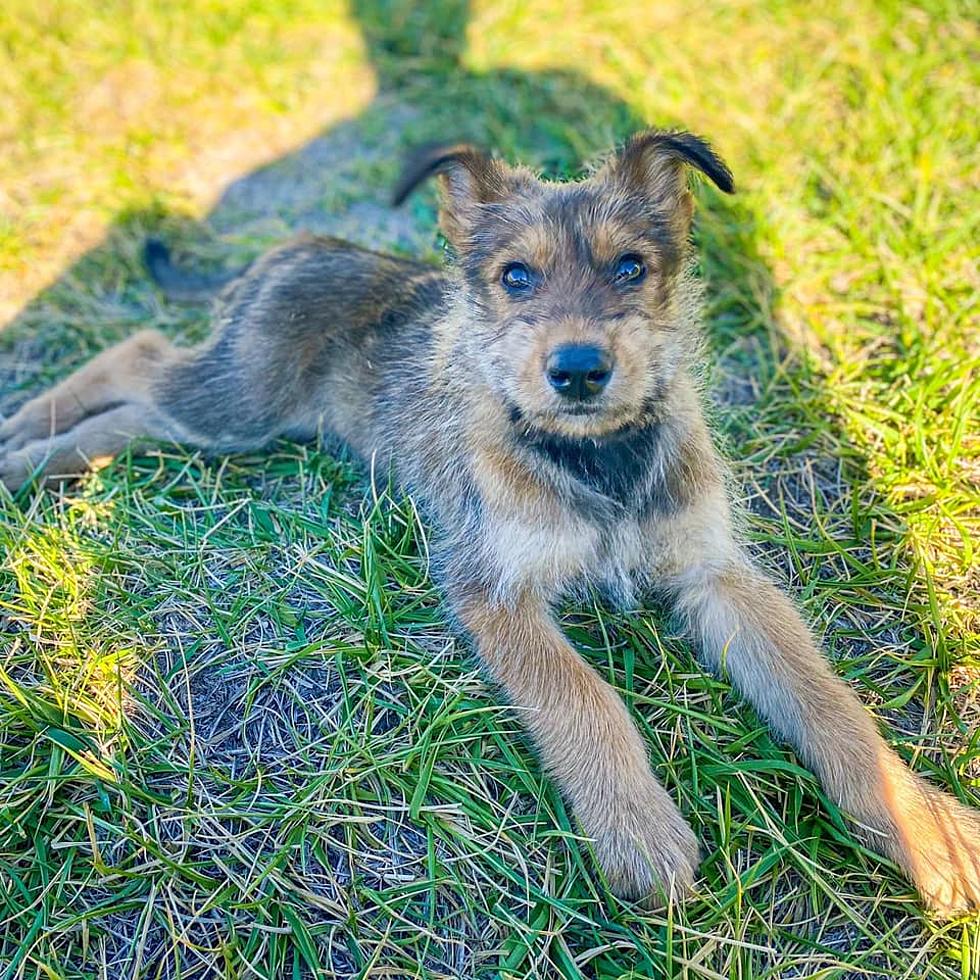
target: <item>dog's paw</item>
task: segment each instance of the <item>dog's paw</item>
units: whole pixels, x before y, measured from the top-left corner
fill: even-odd
[[[614,824],[593,837],[595,855],[612,892],[623,899],[640,902],[649,909],[661,908],[670,903],[683,900],[692,890],[699,861],[699,847],[694,833],[679,812],[665,813],[660,806],[638,813],[621,814]]]
[[[926,801],[916,823],[915,834],[908,837],[907,844],[911,874],[926,906],[939,915],[947,917],[969,911],[980,910],[980,814],[963,806],[954,799],[931,788],[925,793]]]
[[[88,467],[86,460],[78,452],[73,439],[66,435],[30,441],[12,451],[8,445],[0,445],[0,482],[13,494],[33,479],[53,481],[71,478],[84,472]]]
[[[9,454],[22,449],[30,442],[47,438],[57,433],[59,428],[53,415],[54,407],[50,398],[43,395],[29,401],[10,417],[0,422],[0,454]]]
[[[34,452],[29,448],[10,451],[5,445],[0,445],[0,483],[13,493],[20,489],[24,484],[28,482],[43,465],[45,456],[43,452]]]

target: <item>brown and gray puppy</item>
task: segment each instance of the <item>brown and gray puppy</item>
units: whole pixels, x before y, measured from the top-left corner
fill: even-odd
[[[651,770],[647,750],[620,699],[564,638],[551,613],[557,599],[585,586],[598,586],[625,602],[650,589],[670,599],[711,669],[723,669],[778,734],[806,760],[869,846],[900,864],[932,907],[945,913],[980,905],[980,817],[909,771],[885,743],[856,697],[824,660],[791,602],[748,563],[732,530],[722,471],[704,422],[691,371],[697,344],[697,291],[686,275],[692,210],[684,168],[694,166],[727,192],[733,189],[731,174],[705,142],[686,133],[648,132],[636,136],[587,181],[549,184],[465,145],[431,150],[417,156],[396,195],[403,199],[426,176],[439,174],[442,193],[441,225],[459,260],[449,271],[369,252],[335,239],[301,238],[268,254],[224,290],[212,339],[195,349],[176,349],[159,333],[143,332],[97,358],[0,426],[0,479],[14,489],[34,474],[69,475],[139,439],[177,440],[216,451],[257,447],[278,436],[311,437],[323,426],[349,442],[361,456],[394,469],[428,514],[437,538],[438,569],[453,614],[526,723],[543,762],[573,806],[611,888],[626,897],[670,896],[690,889],[699,859],[695,835]],[[181,288],[181,277],[158,250],[151,255],[159,278]]]

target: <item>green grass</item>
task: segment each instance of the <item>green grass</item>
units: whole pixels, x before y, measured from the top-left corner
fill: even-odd
[[[641,124],[683,124],[712,138],[732,164],[741,191],[733,202],[700,188],[697,239],[706,286],[716,427],[746,504],[743,522],[760,559],[788,584],[835,661],[911,764],[967,801],[980,805],[980,670],[977,589],[980,361],[976,342],[975,24],[965,3],[836,3],[584,4],[317,2],[13,3],[0,10],[0,310],[0,410],[9,407],[120,337],[149,324],[189,342],[207,330],[202,314],[161,304],[138,265],[139,242],[152,229],[206,262],[251,256],[305,223],[397,249],[437,254],[431,194],[394,216],[381,206],[403,145],[460,132],[561,175]],[[980,974],[979,919],[931,922],[895,869],[854,843],[834,805],[723,682],[705,676],[655,608],[616,615],[598,606],[566,610],[568,634],[629,702],[660,774],[699,834],[705,855],[697,898],[665,919],[615,901],[599,881],[562,801],[542,776],[513,719],[452,635],[428,575],[425,538],[411,503],[377,487],[338,448],[279,444],[269,454],[208,460],[175,447],[119,461],[62,494],[33,491],[0,499],[0,977],[726,977],[972,978]],[[227,182],[280,159],[221,198]]]

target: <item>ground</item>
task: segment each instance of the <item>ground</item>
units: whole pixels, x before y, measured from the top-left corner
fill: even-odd
[[[239,262],[303,226],[439,260],[431,192],[396,213],[385,204],[401,150],[417,140],[467,135],[562,178],[635,127],[682,124],[711,138],[733,166],[740,192],[732,202],[700,186],[696,240],[706,292],[707,390],[751,547],[797,599],[835,663],[913,766],[973,805],[980,805],[980,670],[975,542],[980,538],[977,333],[976,28],[966,3],[923,3],[564,3],[209,0],[86,3],[8,0],[0,16],[0,405],[4,412],[113,341],[150,324],[187,343],[207,330],[204,311],[165,304],[139,266],[140,242],[152,230],[197,264]],[[696,899],[664,917],[615,901],[600,882],[562,802],[541,774],[512,716],[450,631],[427,571],[426,539],[411,502],[374,485],[340,447],[279,443],[270,453],[209,459],[175,446],[118,461],[72,488],[0,495],[0,977],[424,977],[824,977],[967,978],[980,975],[979,918],[933,922],[893,867],[857,844],[812,778],[721,681],[706,677],[656,608],[614,614],[599,605],[564,610],[569,635],[626,697],[662,777],[701,837],[704,859]]]

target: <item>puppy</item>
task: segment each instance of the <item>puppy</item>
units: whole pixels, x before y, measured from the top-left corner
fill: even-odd
[[[692,887],[698,862],[698,841],[651,769],[646,748],[620,699],[565,639],[551,612],[558,598],[594,586],[625,603],[651,590],[670,602],[710,669],[725,672],[777,734],[807,762],[865,842],[903,867],[929,906],[945,914],[980,905],[980,821],[978,815],[909,771],[886,744],[854,694],[831,670],[791,602],[748,562],[733,532],[722,474],[691,375],[698,340],[697,289],[686,271],[693,204],[685,168],[697,168],[725,192],[734,191],[730,172],[706,142],[688,133],[653,131],[637,134],[587,180],[550,184],[466,145],[431,148],[414,157],[395,195],[399,202],[431,174],[441,182],[441,226],[458,259],[449,270],[374,253],[337,239],[302,237],[268,254],[223,289],[211,340],[193,349],[177,349],[157,332],[143,332],[103,354],[0,426],[0,479],[13,490],[34,475],[70,475],[136,441],[174,440],[216,451],[256,448],[281,435],[304,440],[326,427],[379,467],[391,466],[432,523],[437,571],[453,616],[526,724],[543,764],[570,803],[611,889],[628,899],[669,900]],[[206,282],[181,276],[158,245],[150,251],[151,267],[172,291],[200,292]]]

